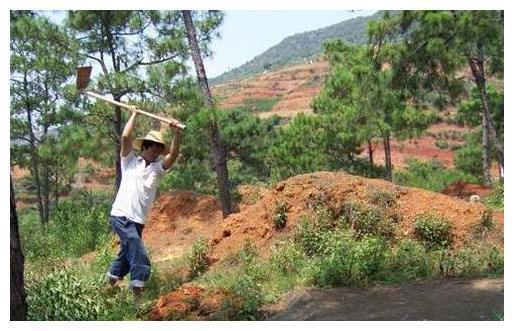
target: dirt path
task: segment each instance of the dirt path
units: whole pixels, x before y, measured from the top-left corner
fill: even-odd
[[[337,288],[324,290],[318,289],[299,291],[294,291],[285,296],[277,305],[269,308],[269,320],[388,320],[392,321],[411,320],[458,320],[462,321],[481,320],[491,320],[494,314],[503,312],[504,304],[504,282],[502,277],[496,279],[446,279],[414,282],[402,285],[386,286],[378,286],[367,288]]]

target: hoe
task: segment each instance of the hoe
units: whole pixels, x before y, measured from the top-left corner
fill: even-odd
[[[87,95],[110,103],[121,107],[127,109],[140,113],[158,120],[162,122],[168,123],[172,125],[181,129],[185,129],[185,125],[178,121],[179,120],[165,118],[148,112],[137,108],[136,106],[126,104],[109,98],[90,91],[86,90],[90,80],[90,76],[92,68],[91,66],[77,68],[77,79],[76,86],[78,91]]]

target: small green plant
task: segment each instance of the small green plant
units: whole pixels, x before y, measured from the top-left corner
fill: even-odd
[[[326,232],[330,230],[330,226],[326,219],[315,218],[313,221],[304,215],[300,220],[299,224],[297,228],[294,236],[294,240],[302,247],[304,251],[308,256],[312,256],[321,253],[323,248],[322,243],[323,237]]]
[[[422,242],[426,245],[428,249],[432,249],[445,248],[450,246],[452,242],[452,227],[450,222],[444,218],[432,215],[422,215],[417,217],[414,222],[414,227],[415,233]]]
[[[391,192],[382,190],[378,190],[376,191],[372,191],[369,195],[369,202],[373,204],[382,208],[389,208],[394,206],[397,200],[397,195],[395,192]]]
[[[440,192],[450,185],[452,183],[459,180],[470,183],[478,183],[478,177],[474,175],[476,173],[470,173],[458,167],[454,169],[445,169],[443,165],[436,159],[426,162],[419,160],[413,159],[407,161],[407,169],[393,173],[393,180],[395,184],[406,186],[417,187],[436,192]]]
[[[494,185],[494,189],[492,193],[484,199],[484,204],[490,208],[498,210],[503,210],[504,208],[504,184],[502,180]]]
[[[482,214],[478,222],[474,226],[475,235],[480,239],[482,239],[494,228],[494,224],[492,214],[492,210],[490,209],[486,209]]]
[[[209,253],[209,249],[208,240],[202,239],[197,241],[193,244],[189,258],[189,278],[193,279],[204,273],[208,269],[210,262]]]
[[[450,148],[450,144],[445,140],[437,140],[435,143],[436,147],[438,147],[440,149],[446,150]]]
[[[395,228],[394,226],[395,220],[388,215],[383,209],[375,206],[349,202],[344,204],[341,209],[341,213],[339,217],[339,221],[354,230],[357,238],[360,239],[366,236],[379,236],[388,239],[394,238],[395,234]]]
[[[43,276],[40,280],[32,281],[27,284],[27,303],[29,308],[28,315],[28,320],[44,320],[48,321],[61,320],[96,320],[107,308],[104,302],[101,298],[97,287],[93,284],[80,279],[69,269],[61,269]]]
[[[286,225],[287,221],[287,213],[288,207],[287,202],[283,201],[280,201],[275,204],[273,219],[274,227],[277,230],[283,229]]]

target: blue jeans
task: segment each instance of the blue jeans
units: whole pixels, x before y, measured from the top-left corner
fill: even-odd
[[[150,273],[150,262],[149,257],[142,240],[142,233],[144,225],[131,221],[125,217],[111,216],[110,220],[113,231],[119,236],[120,242],[120,250],[116,259],[112,262],[108,273],[108,277],[114,280],[120,280],[129,273],[131,277],[130,287],[144,287],[145,282],[148,280]]]

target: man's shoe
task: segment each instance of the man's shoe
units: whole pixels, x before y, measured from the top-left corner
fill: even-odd
[[[132,287],[133,298],[135,303],[139,303],[141,302],[144,289],[143,287]]]

